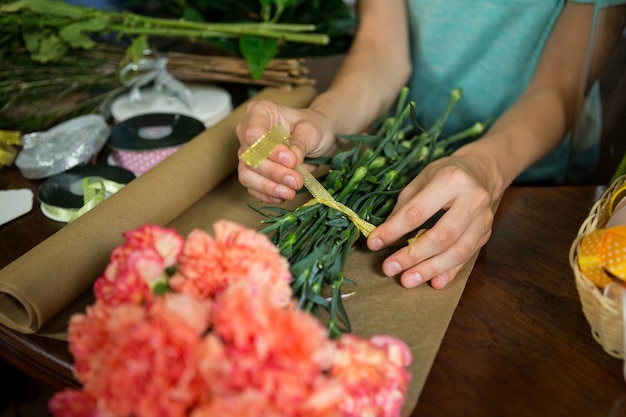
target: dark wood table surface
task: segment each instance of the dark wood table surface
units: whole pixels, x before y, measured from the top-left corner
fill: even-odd
[[[609,356],[592,337],[589,326],[583,315],[568,258],[570,245],[593,203],[598,199],[604,187],[513,187],[507,191],[498,210],[492,237],[481,251],[434,363],[413,416],[517,416],[552,416],[609,417],[626,415],[626,384],[622,372],[622,361]],[[33,335],[23,335],[0,325],[0,356],[27,374],[56,388],[77,385],[72,376],[71,358],[65,343]],[[0,227],[0,267],[5,266],[63,226],[41,215],[37,201],[31,212]],[[27,187],[36,192],[38,182],[24,180],[17,170],[4,168],[0,172],[0,190]]]

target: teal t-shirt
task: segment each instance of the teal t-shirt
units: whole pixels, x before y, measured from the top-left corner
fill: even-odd
[[[463,95],[444,128],[444,135],[459,131],[478,121],[485,121],[497,118],[517,101],[531,79],[546,43],[566,2],[561,0],[408,0],[414,71],[409,87],[421,125],[427,128],[442,114],[448,102],[450,92],[457,87],[463,88]],[[567,167],[568,147],[565,140],[560,146],[526,171],[518,178],[518,182],[562,181]],[[579,3],[595,3],[588,0],[580,0]]]

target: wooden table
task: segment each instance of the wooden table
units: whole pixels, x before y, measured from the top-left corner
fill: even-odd
[[[603,187],[515,187],[508,190],[500,204],[491,240],[481,251],[413,415],[422,417],[479,416],[532,416],[605,417],[626,415],[626,385],[622,373],[622,361],[611,357],[594,341],[582,312],[568,258],[570,245],[590,208],[603,191]],[[57,388],[76,385],[71,374],[71,360],[65,343],[36,336],[22,335],[0,325],[0,356],[28,374]],[[0,267],[4,266],[63,226],[44,217],[36,205],[32,212],[0,227]],[[36,190],[37,182],[25,181],[15,169],[2,169],[0,173],[0,189],[27,187]]]

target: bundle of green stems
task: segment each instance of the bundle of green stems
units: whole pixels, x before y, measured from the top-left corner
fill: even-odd
[[[446,138],[441,138],[442,128],[453,108],[461,96],[461,89],[453,89],[447,108],[435,124],[428,130],[422,129],[417,122],[413,102],[408,102],[408,88],[401,92],[395,108],[395,115],[384,115],[367,133],[356,135],[340,135],[344,139],[355,143],[349,149],[341,151],[329,159],[319,158],[310,162],[329,165],[328,173],[319,180],[336,201],[354,210],[360,217],[376,226],[382,223],[391,212],[402,189],[430,162],[450,154],[457,142],[482,133],[486,126],[482,123],[478,123]],[[304,205],[292,210],[270,205],[261,211],[266,217],[264,223],[269,224],[261,231],[269,236],[292,265],[292,289],[301,309],[315,313],[321,308],[328,312],[328,330],[334,337],[350,330],[350,321],[343,304],[342,285],[347,282],[355,283],[344,275],[344,265],[361,233],[351,220],[341,212],[322,204]]]

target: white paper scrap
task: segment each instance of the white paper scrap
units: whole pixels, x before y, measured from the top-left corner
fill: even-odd
[[[34,194],[30,189],[24,188],[25,189],[4,190],[0,190],[0,226],[18,217],[31,211],[33,206],[33,200]]]

